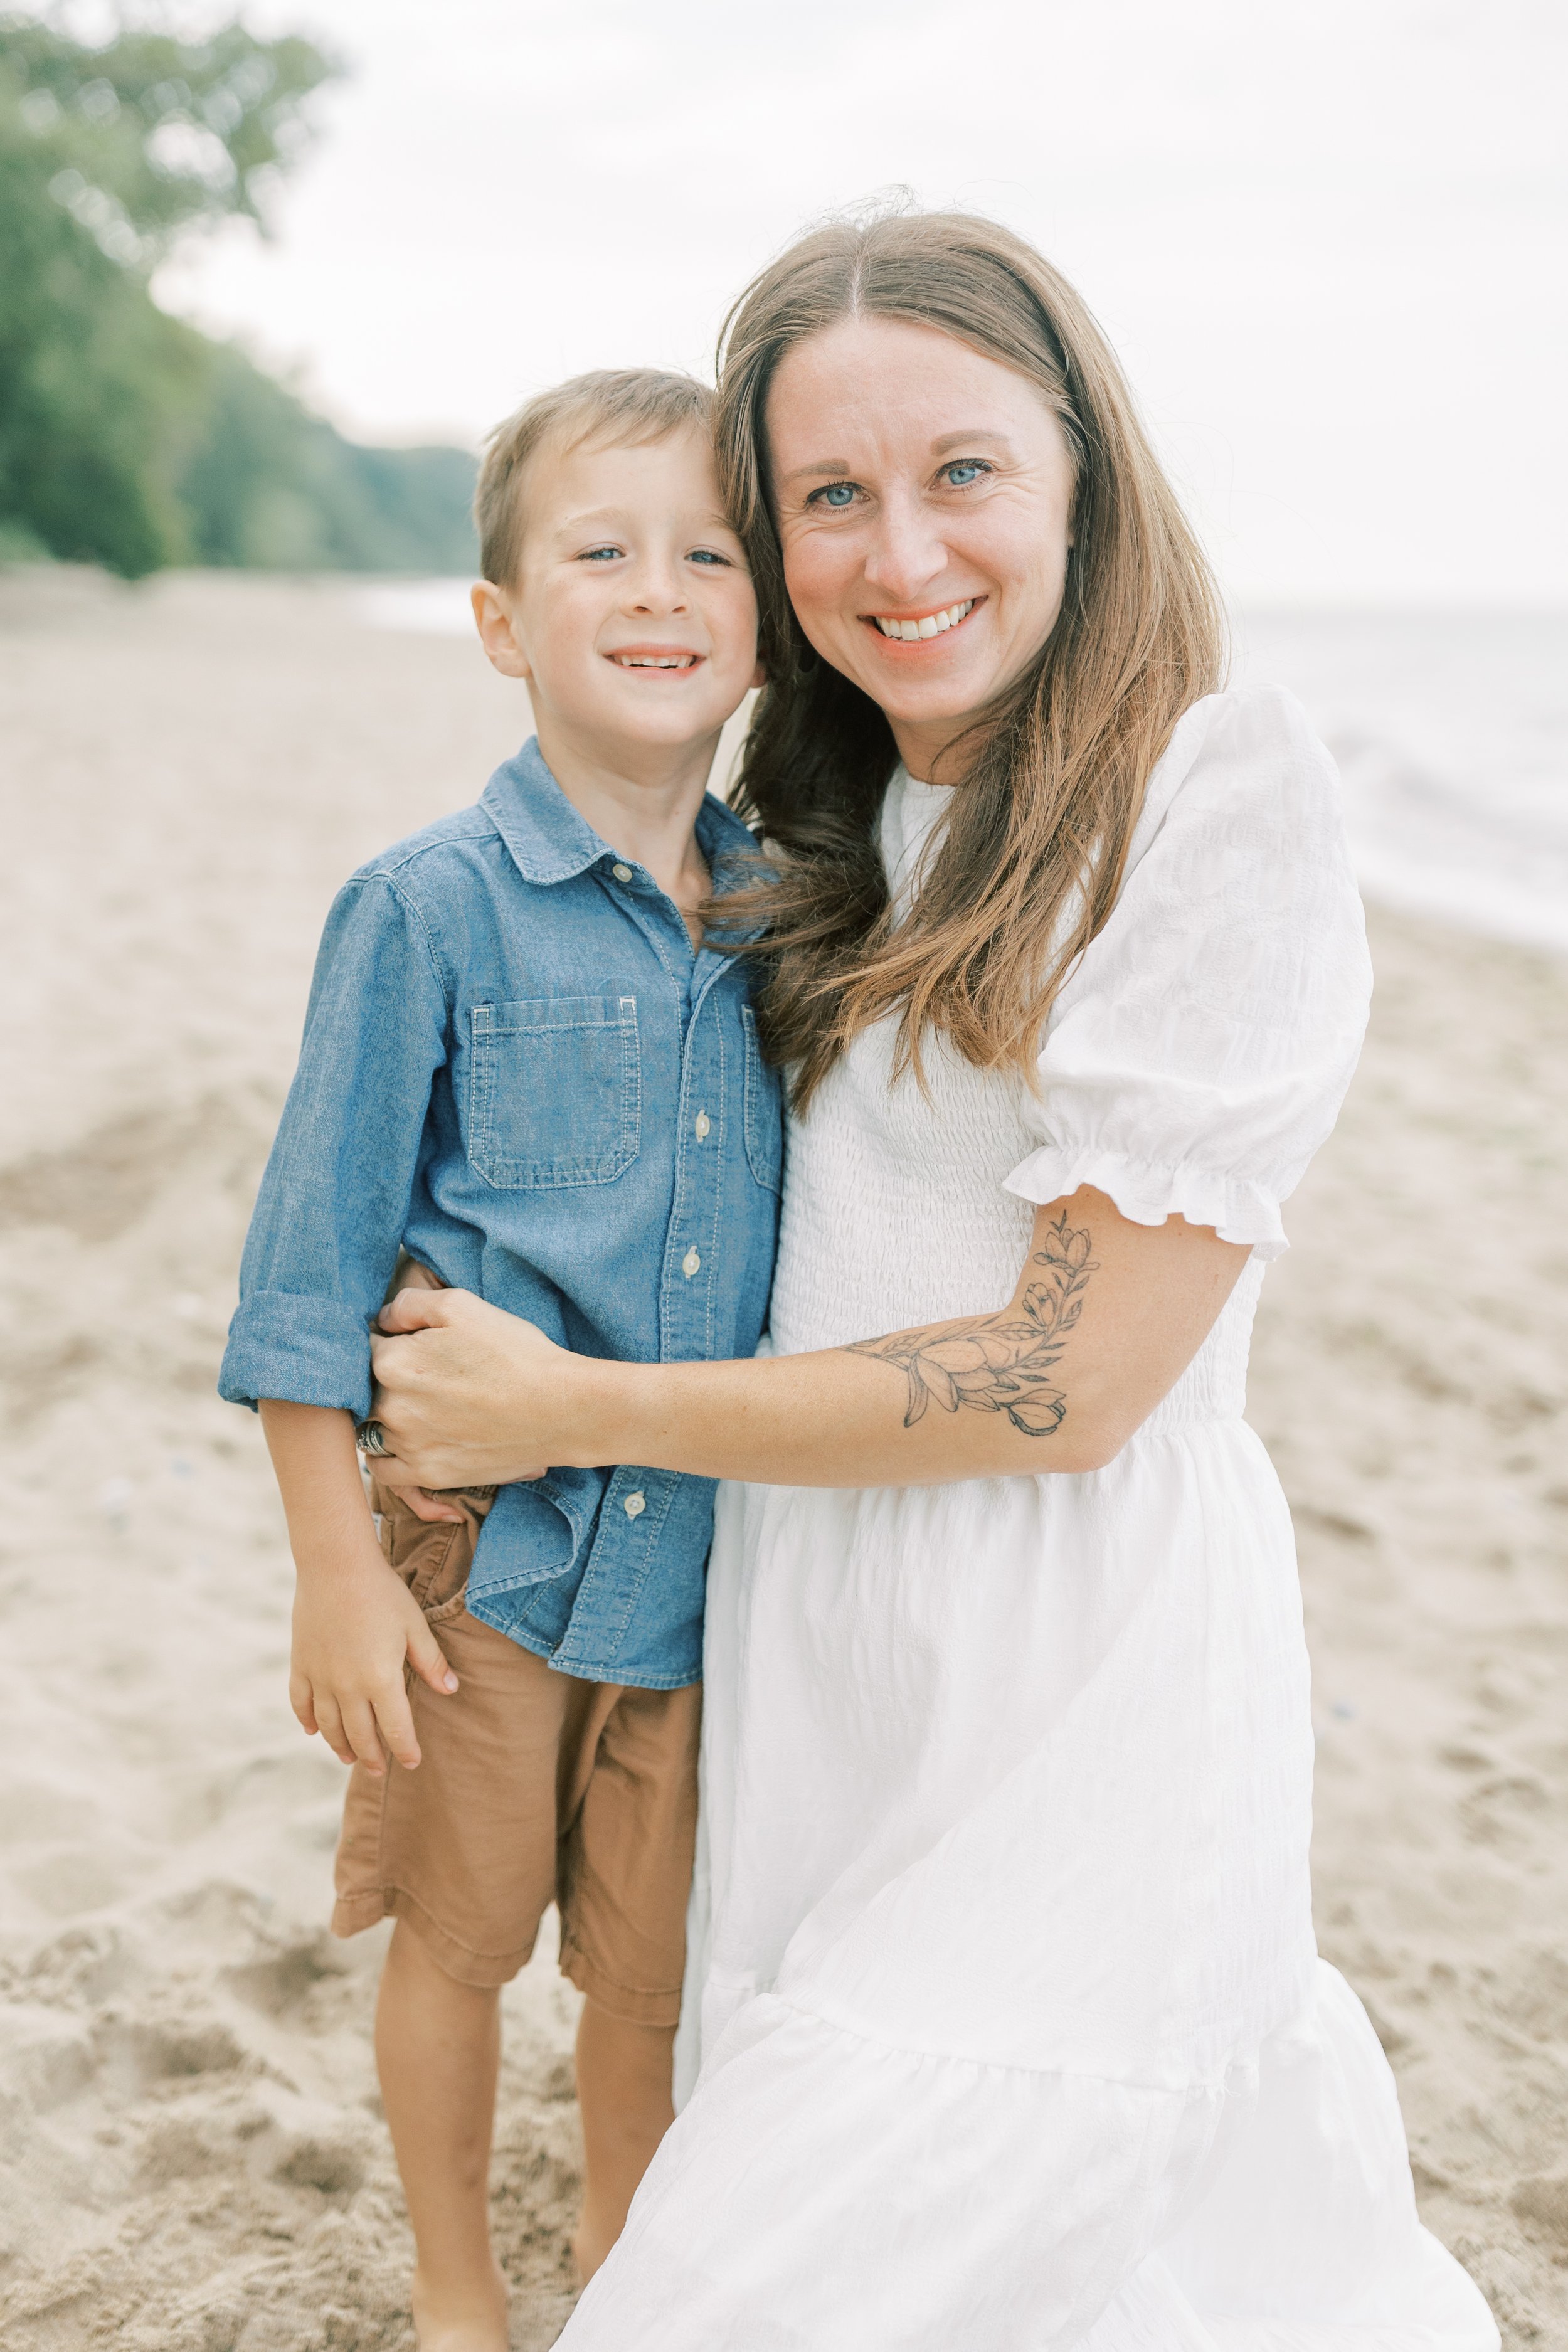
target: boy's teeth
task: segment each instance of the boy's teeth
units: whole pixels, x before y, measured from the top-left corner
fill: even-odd
[[[886,637],[907,640],[929,639],[954,626],[965,617],[973,608],[975,600],[968,599],[936,614],[923,617],[918,621],[903,621],[877,616],[877,625]]]
[[[671,668],[683,669],[691,667],[695,656],[689,655],[677,655],[667,656],[620,656],[616,658],[622,667]]]

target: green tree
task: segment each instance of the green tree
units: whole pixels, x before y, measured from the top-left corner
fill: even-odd
[[[379,449],[350,443],[230,347],[207,347],[212,355],[200,431],[182,466],[178,485],[196,562],[265,568],[458,572],[472,568],[477,555],[470,510],[476,467],[468,453],[451,448]]]
[[[126,23],[109,43],[88,46],[53,22],[0,14],[0,537],[138,576],[170,562],[347,568],[462,568],[473,559],[467,511],[473,462],[456,450],[381,451],[355,448],[244,357],[160,312],[147,290],[148,276],[174,236],[237,214],[263,225],[268,191],[309,138],[308,100],[337,68],[303,38],[261,41],[235,23],[197,43]]]

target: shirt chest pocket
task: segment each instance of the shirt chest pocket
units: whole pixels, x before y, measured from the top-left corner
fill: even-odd
[[[477,1174],[497,1188],[557,1188],[613,1182],[636,1161],[640,1143],[640,1058],[636,997],[553,997],[472,1007],[468,1157]]]

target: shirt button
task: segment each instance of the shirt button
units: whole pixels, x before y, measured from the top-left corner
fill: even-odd
[[[633,878],[633,869],[624,862],[617,862],[613,865],[612,871],[616,879],[623,884],[627,883]]]
[[[694,1124],[694,1130],[697,1140],[703,1141],[710,1131],[710,1123],[705,1111],[700,1111]]]
[[[625,1498],[624,1509],[629,1519],[635,1519],[642,1514],[646,1508],[646,1496],[641,1491],[635,1491]]]
[[[700,1269],[701,1262],[698,1250],[694,1247],[689,1249],[681,1262],[683,1274],[689,1279],[692,1278]]]

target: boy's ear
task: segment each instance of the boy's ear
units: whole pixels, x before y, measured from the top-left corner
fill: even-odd
[[[511,617],[501,592],[489,583],[480,581],[472,588],[470,600],[479,635],[489,661],[502,675],[526,680],[531,676],[525,651],[514,633]]]

